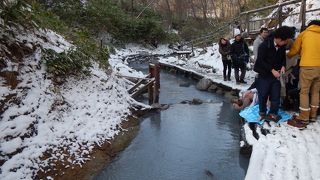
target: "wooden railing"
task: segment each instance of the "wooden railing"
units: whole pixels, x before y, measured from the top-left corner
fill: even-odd
[[[285,19],[290,16],[299,15],[299,22],[301,22],[301,29],[304,29],[306,25],[306,17],[305,19],[306,14],[311,12],[320,11],[320,8],[316,9],[306,10],[306,0],[290,0],[292,1],[288,1],[274,5],[268,6],[261,8],[244,12],[240,13],[240,17],[244,17],[245,21],[242,21],[242,25],[246,26],[245,27],[246,32],[250,34],[254,34],[258,33],[260,28],[264,25],[266,27],[270,28],[274,28],[281,27],[284,19]],[[273,14],[275,16],[264,18],[255,19],[251,20],[253,15],[256,13],[261,13],[273,9],[277,9],[277,12]],[[297,3],[301,3],[300,13],[293,13],[285,14],[289,12],[283,12],[283,8],[288,5],[297,4]],[[270,24],[267,23],[269,22]]]
[[[234,37],[234,28],[239,25],[243,32],[244,31],[253,36],[259,33],[260,27],[264,26],[270,29],[275,29],[282,26],[283,20],[290,16],[299,15],[299,20],[301,23],[301,30],[306,26],[306,17],[305,19],[306,14],[311,12],[320,11],[320,8],[316,9],[306,10],[306,0],[292,0],[273,5],[248,11],[243,12],[239,14],[239,16],[234,18],[228,22],[221,25],[212,32],[198,38],[196,38],[186,43],[186,45],[191,45],[191,47],[196,46],[210,42],[215,41],[220,37],[227,32],[232,32]],[[283,12],[284,7],[290,5],[300,3],[302,4],[299,13],[292,13],[287,14],[287,12]],[[253,19],[251,18],[257,13],[261,13],[265,12],[269,10],[276,10],[272,17]],[[238,24],[234,23],[238,21]]]

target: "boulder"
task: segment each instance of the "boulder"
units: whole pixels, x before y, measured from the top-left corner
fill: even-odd
[[[215,92],[217,90],[218,86],[216,84],[212,84],[208,89],[209,92]]]
[[[199,91],[200,90],[204,91],[208,89],[213,83],[210,79],[204,78],[203,78],[197,83],[196,87]]]

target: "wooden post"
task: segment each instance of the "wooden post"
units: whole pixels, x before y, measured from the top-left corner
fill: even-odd
[[[192,54],[194,54],[194,47],[192,42],[191,46],[192,50]]]
[[[282,25],[282,6],[283,5],[279,4],[278,11],[278,24],[280,28]]]
[[[150,84],[149,88],[148,86],[149,103],[150,105],[156,103],[160,102],[159,101],[160,78],[160,65],[158,64],[149,64],[149,73],[151,76],[151,78],[155,78],[155,79],[154,83]]]
[[[306,26],[306,0],[301,0],[301,7],[300,11],[299,22],[301,22],[301,31],[303,31]]]
[[[250,17],[249,13],[246,13],[246,26],[247,32],[249,35],[250,31]]]

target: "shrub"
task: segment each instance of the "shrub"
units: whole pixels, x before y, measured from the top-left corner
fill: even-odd
[[[57,76],[65,76],[83,74],[87,74],[90,72],[89,70],[91,66],[90,59],[89,57],[77,50],[71,50],[67,52],[58,53],[53,50],[49,49],[43,49],[43,53],[42,58],[45,62],[47,67],[47,71]]]
[[[0,1],[0,16],[2,19],[4,24],[10,24],[12,25],[19,24],[23,26],[32,26],[34,25],[32,21],[32,13],[30,5],[26,2],[21,0],[12,1],[8,0],[4,0]]]

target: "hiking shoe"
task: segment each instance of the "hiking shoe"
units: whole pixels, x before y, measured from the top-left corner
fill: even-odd
[[[309,123],[315,123],[317,121],[313,119],[311,119],[310,118]]]
[[[308,123],[309,122],[298,119],[296,115],[292,115],[294,116],[289,120],[287,122],[288,125],[295,127],[299,129],[305,129],[307,127]]]
[[[276,124],[282,117],[279,115],[273,114],[269,114],[264,118],[268,121],[274,121]]]
[[[237,81],[236,84],[239,85],[240,85],[240,81]]]

